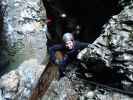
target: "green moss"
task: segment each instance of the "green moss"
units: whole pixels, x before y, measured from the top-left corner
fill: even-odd
[[[131,31],[129,35],[130,42],[131,41],[133,41],[133,31]]]

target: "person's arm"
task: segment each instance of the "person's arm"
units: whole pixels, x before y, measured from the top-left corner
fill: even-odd
[[[61,62],[60,60],[60,65],[64,66],[68,64],[69,63],[69,59],[68,55],[65,55],[62,60]]]
[[[82,42],[76,41],[78,49],[82,50],[83,49],[87,47],[88,47],[89,43]]]
[[[55,55],[56,51],[63,50],[64,46],[60,44],[56,44],[58,45],[55,45],[49,48],[50,58],[51,62],[55,64],[56,62],[55,63],[56,59]]]

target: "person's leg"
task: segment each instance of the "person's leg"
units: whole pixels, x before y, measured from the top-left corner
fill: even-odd
[[[57,51],[56,54],[56,59],[58,63],[59,68],[58,66],[59,69],[59,79],[64,76],[66,75],[64,73],[65,69],[65,61],[63,60],[64,58],[63,54],[61,53],[63,52]]]

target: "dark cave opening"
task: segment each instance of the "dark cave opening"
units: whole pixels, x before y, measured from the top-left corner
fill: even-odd
[[[120,0],[90,0],[92,1],[86,0],[49,0],[44,0],[44,4],[46,8],[47,16],[50,17],[52,16],[52,20],[53,18],[55,22],[58,19],[60,19],[60,15],[64,13],[67,15],[66,21],[65,19],[65,24],[62,24],[62,22],[57,22],[59,26],[59,23],[61,28],[58,29],[56,24],[49,26],[48,27],[50,34],[54,33],[58,34],[62,34],[65,32],[71,32],[75,30],[76,25],[79,25],[81,29],[80,30],[80,34],[75,37],[81,41],[92,43],[97,37],[101,34],[102,28],[103,25],[108,22],[108,21],[111,17],[113,15],[117,14],[122,10],[122,6],[120,6],[119,1]],[[71,20],[68,20],[69,19]],[[69,26],[66,26],[67,25]]]

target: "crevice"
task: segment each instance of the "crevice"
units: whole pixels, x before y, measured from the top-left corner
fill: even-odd
[[[90,42],[90,43],[92,42],[101,34],[102,28],[103,25],[108,22],[108,21],[113,15],[117,14],[122,10],[122,6],[119,4],[119,0],[90,0],[92,1],[84,0],[85,1],[79,0],[43,0],[46,8],[47,14],[48,17],[52,17],[53,22],[52,23],[56,21],[58,19],[60,19],[60,15],[63,13],[66,13],[67,17],[66,19],[70,19],[72,20],[67,20],[67,23],[70,23],[68,24],[67,25],[65,21],[65,24],[67,28],[61,28],[64,27],[64,23],[63,26],[61,21],[57,23],[60,24],[58,32],[55,24],[50,26],[48,26],[48,27],[50,34],[53,34],[53,30],[57,34],[61,33],[62,34],[65,32],[69,31],[68,29],[72,30],[70,32],[74,31],[74,30],[77,24],[78,25],[81,27],[80,34],[76,36],[75,37],[81,41]],[[71,27],[70,25],[71,23]]]

